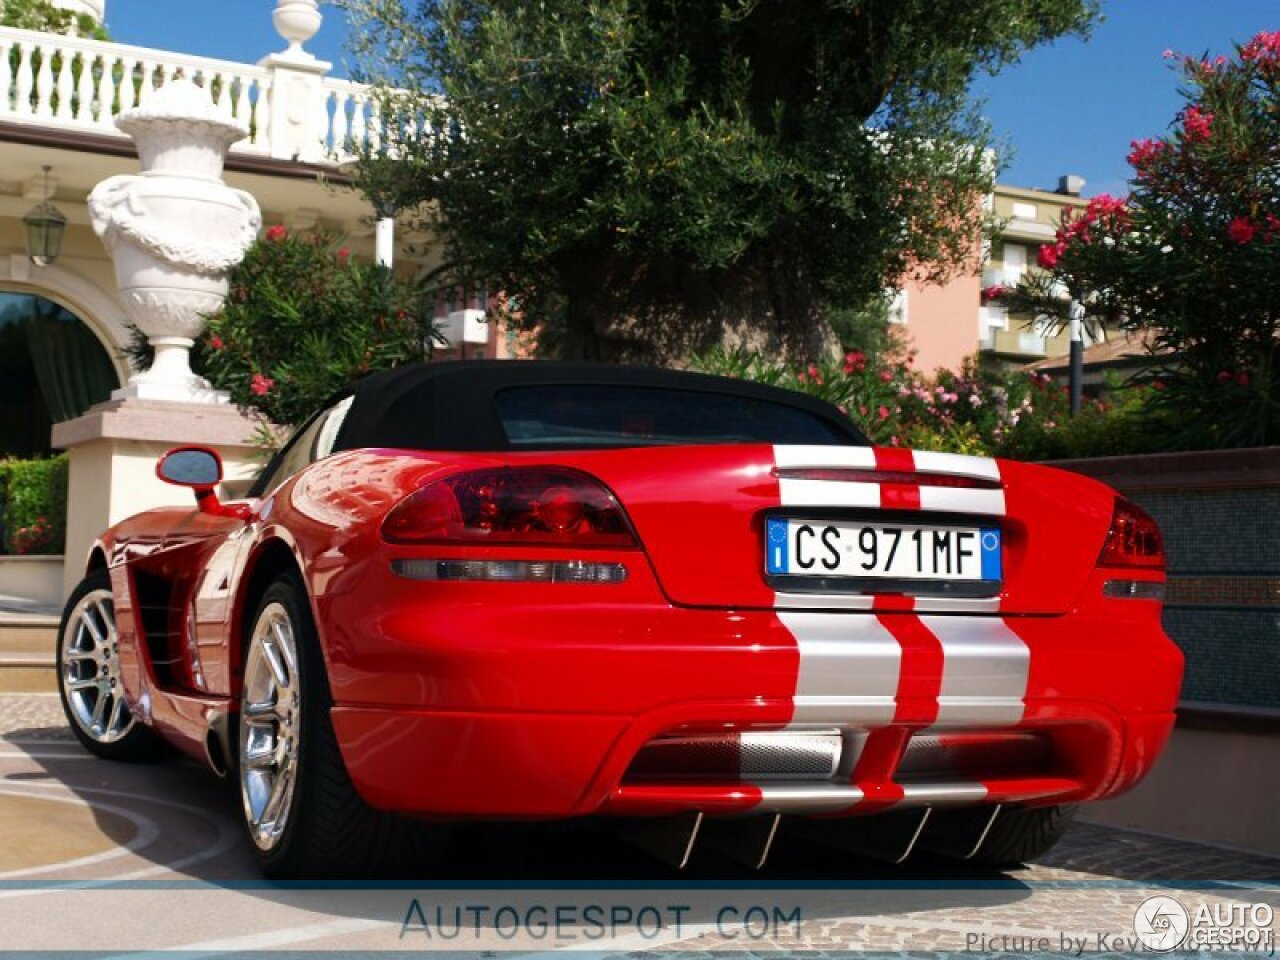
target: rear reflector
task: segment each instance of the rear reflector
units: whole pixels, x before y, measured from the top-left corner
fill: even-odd
[[[845,468],[775,468],[774,475],[780,479],[857,483],[866,483],[976,489],[1001,489],[1001,483],[994,479],[942,474],[919,473],[906,471]]]
[[[1151,569],[1163,569],[1165,565],[1165,556],[1162,536],[1156,522],[1135,504],[1121,497],[1117,497],[1109,533],[1098,560],[1098,565],[1105,567],[1135,567]]]
[[[553,467],[483,469],[464,472],[425,485],[392,508],[382,523],[382,535],[388,542],[400,544],[541,545],[626,548],[638,546],[630,524],[612,493],[594,478],[575,470]]]
[[[1165,597],[1166,590],[1164,582],[1141,580],[1106,580],[1103,586],[1103,593],[1105,597],[1114,598],[1145,599],[1162,601]]]
[[[402,558],[391,561],[394,574],[410,579],[445,581],[485,581],[579,583],[623,583],[627,577],[626,567],[620,563],[599,563],[584,561],[563,561],[557,562],[494,560],[444,560],[413,558]]]

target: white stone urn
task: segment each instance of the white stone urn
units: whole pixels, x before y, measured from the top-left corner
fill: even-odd
[[[109,251],[127,316],[148,338],[155,351],[154,363],[114,395],[186,402],[226,402],[226,395],[212,391],[207,381],[191,373],[188,351],[206,325],[206,317],[220,309],[228,290],[227,274],[244,256],[261,227],[261,213],[255,197],[222,182],[223,163],[229,146],[248,135],[248,130],[217,110],[206,91],[185,78],[171,80],[140,107],[123,113],[116,125],[135,140],[142,167],[141,174],[110,177],[95,188],[87,199],[92,225]]]
[[[302,45],[313,37],[319,30],[323,21],[323,16],[319,9],[318,0],[279,0],[273,12],[273,23],[278,33],[289,42],[287,53],[296,56],[300,55],[311,56],[302,50]]]

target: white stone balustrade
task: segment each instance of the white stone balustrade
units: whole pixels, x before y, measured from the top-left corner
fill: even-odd
[[[119,114],[146,103],[157,89],[176,76],[183,76],[208,89],[220,112],[250,129],[250,136],[231,151],[322,164],[338,164],[351,158],[352,148],[376,141],[378,111],[369,87],[326,75],[329,65],[317,60],[299,60],[281,56],[270,57],[261,65],[244,64],[77,37],[67,37],[0,27],[0,121],[92,133],[113,138],[125,137],[114,125]]]

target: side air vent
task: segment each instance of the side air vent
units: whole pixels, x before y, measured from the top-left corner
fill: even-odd
[[[174,632],[171,604],[173,590],[171,581],[135,567],[133,574],[135,613],[157,681],[163,687],[177,686],[177,672],[180,668],[181,637]]]

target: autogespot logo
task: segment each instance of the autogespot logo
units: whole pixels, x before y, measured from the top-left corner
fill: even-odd
[[[1190,916],[1184,905],[1176,899],[1164,895],[1149,897],[1139,905],[1134,915],[1134,932],[1147,949],[1157,952],[1169,952],[1181,945],[1187,937],[1190,925]]]

